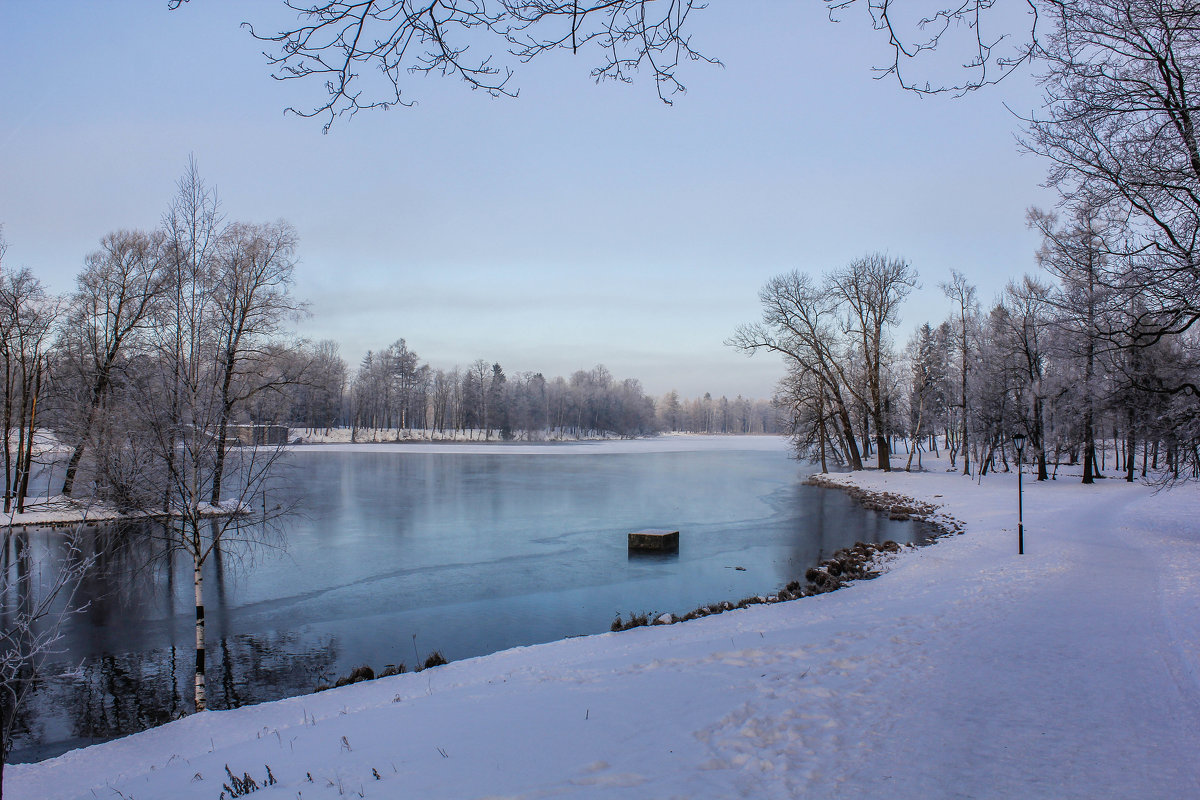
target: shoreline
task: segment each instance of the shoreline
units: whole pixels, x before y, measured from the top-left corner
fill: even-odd
[[[26,530],[33,529],[63,530],[71,528],[87,529],[105,525],[134,522],[156,522],[181,517],[179,513],[153,511],[136,511],[124,512],[112,507],[57,495],[39,502],[26,504],[26,511],[19,514],[15,511],[0,516],[0,530]],[[199,511],[198,515],[202,520],[237,515],[240,511],[234,507],[218,508],[206,503]]]
[[[865,510],[887,513],[890,521],[919,521],[932,527],[936,532],[926,542],[901,544],[891,540],[875,543],[861,541],[835,551],[830,556],[805,570],[803,584],[798,577],[771,594],[749,596],[737,601],[725,600],[707,604],[680,616],[669,613],[631,613],[628,621],[619,615],[613,622],[610,632],[620,632],[639,627],[675,624],[751,606],[789,602],[832,592],[856,582],[877,578],[886,570],[881,568],[905,550],[932,546],[940,539],[965,533],[966,524],[942,511],[943,506],[896,493],[866,489],[853,482],[854,472],[841,473],[817,473],[809,476],[801,483],[825,489],[844,491]],[[837,480],[834,475],[844,475],[846,480]]]
[[[889,514],[889,520],[900,521],[916,520],[930,525],[940,532],[926,544],[933,544],[938,538],[960,534],[966,531],[965,523],[942,511],[943,505],[891,492],[864,488],[853,481],[854,476],[869,475],[873,473],[891,474],[880,470],[865,469],[857,472],[835,473],[816,473],[805,479],[804,484],[830,489],[843,491],[864,508]],[[904,473],[904,470],[892,470],[891,473]],[[922,474],[923,470],[916,473],[909,472],[904,474]],[[933,498],[942,498],[940,494]]]

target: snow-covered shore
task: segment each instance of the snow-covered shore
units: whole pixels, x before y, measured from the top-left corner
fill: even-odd
[[[1191,484],[1165,493],[1108,479],[1088,488],[1067,477],[1051,483],[1025,482],[1026,555],[1016,555],[1016,475],[990,475],[980,484],[955,473],[865,473],[832,478],[941,505],[967,532],[900,555],[879,579],[804,600],[750,608],[689,622],[521,648],[433,669],[233,711],[210,712],[38,764],[8,766],[5,787],[10,798],[218,798],[229,769],[264,783],[268,766],[277,783],[254,794],[256,798],[686,797],[690,798],[1200,797],[1200,488]]]
[[[159,520],[167,519],[170,515],[151,512],[126,512],[104,504],[57,495],[27,501],[24,512],[18,512],[14,509],[7,514],[0,515],[0,528],[35,528],[42,527],[63,528],[84,527],[116,522]],[[238,513],[241,507],[235,499],[220,504],[200,503],[199,516],[204,517],[230,516]]]

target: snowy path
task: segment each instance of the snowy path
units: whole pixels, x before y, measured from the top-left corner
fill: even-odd
[[[253,795],[257,798],[414,797],[994,798],[1200,797],[1200,491],[1195,485],[1160,494],[1109,480],[1087,488],[1065,479],[1049,484],[1026,483],[1026,556],[1016,556],[1014,475],[989,476],[981,485],[951,473],[854,475],[857,484],[944,503],[948,512],[967,523],[967,533],[900,556],[882,578],[819,597],[738,611],[691,622],[513,650],[424,672],[229,712],[213,712],[37,765],[9,767],[6,783],[10,798],[218,798],[226,764],[261,781],[267,764],[280,783]]]

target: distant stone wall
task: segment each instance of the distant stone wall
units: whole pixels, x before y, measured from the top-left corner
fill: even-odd
[[[288,444],[289,427],[280,425],[240,425],[231,427],[231,433],[238,443],[244,446],[268,446]]]

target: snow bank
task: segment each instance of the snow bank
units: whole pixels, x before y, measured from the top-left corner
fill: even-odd
[[[937,504],[966,524],[966,533],[901,555],[881,578],[801,601],[754,607],[694,621],[540,645],[255,707],[198,715],[140,734],[36,764],[8,767],[9,798],[218,798],[229,769],[264,782],[268,766],[277,781],[254,798],[439,797],[943,798],[972,797],[1072,798],[1200,796],[1200,535],[1200,491],[1193,485],[1162,493],[1109,480],[1085,488],[1070,480],[1025,484],[1026,555],[1016,555],[1016,476],[1002,473],[982,481],[941,473],[862,473],[832,478]]]
[[[97,502],[78,499],[61,495],[54,495],[47,498],[26,501],[24,512],[17,513],[14,506],[8,515],[0,515],[0,529],[8,527],[72,527],[78,525],[88,526],[118,521],[161,520],[179,513],[170,515],[159,512],[125,511]],[[199,503],[198,512],[200,517],[218,517],[235,515],[244,507],[239,500],[233,499],[214,504],[207,502]]]

